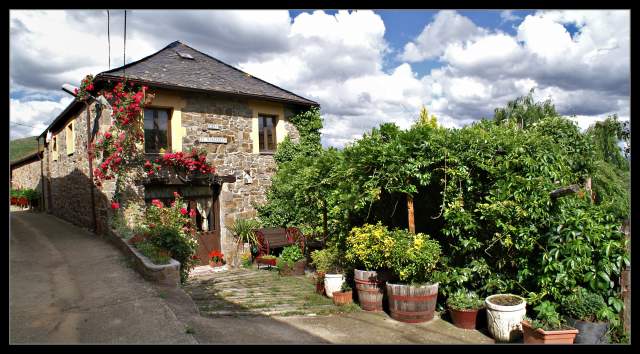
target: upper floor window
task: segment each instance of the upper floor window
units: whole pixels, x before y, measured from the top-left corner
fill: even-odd
[[[259,124],[259,152],[274,152],[276,149],[276,129],[277,118],[274,116],[260,115],[258,116]]]
[[[58,158],[58,153],[57,140],[57,136],[54,136],[52,139],[52,158],[55,162]]]
[[[69,123],[66,130],[66,147],[67,155],[70,155],[74,153],[75,147],[75,136],[74,123]]]
[[[170,143],[170,110],[166,109],[145,108],[144,111],[144,128],[145,150],[146,153],[152,153],[169,152],[171,148]]]

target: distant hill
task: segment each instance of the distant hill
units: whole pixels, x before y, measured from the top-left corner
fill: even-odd
[[[12,140],[10,141],[9,152],[9,160],[12,162],[20,159],[36,152],[37,148],[36,136],[30,137]]]

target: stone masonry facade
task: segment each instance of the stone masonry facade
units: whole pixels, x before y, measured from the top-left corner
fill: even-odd
[[[234,175],[237,182],[223,184],[219,198],[221,247],[224,254],[234,253],[233,236],[224,228],[238,218],[256,217],[255,205],[265,203],[267,191],[271,184],[271,178],[276,170],[276,165],[272,154],[256,153],[253,140],[256,136],[257,115],[261,103],[237,96],[198,93],[183,91],[162,91],[157,93],[156,98],[162,101],[163,96],[171,96],[181,103],[182,107],[168,107],[181,110],[180,121],[182,131],[181,150],[187,152],[193,147],[208,151],[207,160],[214,165],[219,175]],[[50,140],[44,151],[43,172],[45,176],[45,205],[48,212],[83,227],[92,228],[93,222],[91,195],[92,182],[89,177],[89,165],[87,157],[87,109],[83,108],[70,116],[64,126],[53,133],[57,140],[58,159],[54,160],[53,144]],[[100,189],[94,189],[96,209],[97,231],[102,233],[108,226],[111,213],[109,202],[115,190],[115,181],[105,181]],[[288,119],[300,109],[285,104],[265,102],[283,113],[277,116],[278,141],[287,134],[296,142],[300,135]],[[130,192],[124,196],[131,202],[144,203],[144,187],[140,179],[130,178],[125,183],[124,189]],[[75,124],[75,150],[69,155],[65,146],[68,122]],[[98,122],[103,133],[110,124],[110,112],[104,109]],[[227,143],[200,143],[198,137],[226,137]],[[92,131],[95,120],[95,104],[91,104],[89,111]],[[211,130],[207,129],[207,124],[215,124],[221,129]],[[245,171],[251,176],[251,184],[243,178]],[[94,168],[102,161],[93,160]],[[40,171],[38,162],[37,175],[39,181]],[[173,130],[172,135],[181,133]],[[175,152],[178,147],[172,146]]]
[[[22,189],[26,188],[41,191],[41,163],[39,159],[12,166],[11,175],[11,187],[15,189]]]

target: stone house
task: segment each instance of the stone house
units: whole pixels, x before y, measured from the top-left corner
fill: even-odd
[[[153,199],[173,201],[173,191],[179,191],[189,203],[189,209],[197,210],[196,222],[198,226],[200,246],[198,254],[202,260],[208,251],[219,249],[227,254],[233,250],[233,236],[224,228],[238,218],[250,218],[256,215],[254,205],[264,203],[276,166],[273,156],[278,144],[288,135],[296,142],[299,137],[296,127],[288,120],[291,116],[320,105],[312,101],[254,77],[176,40],[156,53],[122,67],[100,73],[95,77],[94,84],[98,87],[107,80],[123,80],[147,85],[156,96],[144,111],[145,138],[144,149],[148,157],[158,157],[164,152],[188,151],[193,147],[207,149],[207,160],[214,165],[217,171],[216,183],[203,186],[186,185],[168,175],[152,180],[129,177],[122,192],[130,203],[149,203]],[[102,233],[107,229],[111,211],[108,202],[115,191],[114,181],[108,181],[98,190],[92,182],[92,170],[101,161],[89,156],[87,137],[93,138],[98,131],[105,131],[110,124],[111,116],[107,108],[92,100],[85,102],[74,100],[38,138],[45,145],[42,169],[45,207],[47,211],[76,224]]]
[[[11,188],[16,189],[21,189],[26,188],[41,191],[41,160],[44,152],[40,151],[39,152],[31,154],[20,159],[14,161],[10,163],[10,178]]]

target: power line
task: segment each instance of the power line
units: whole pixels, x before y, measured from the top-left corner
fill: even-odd
[[[124,41],[123,60],[123,76],[125,76],[126,70],[124,66],[125,64],[126,66],[126,27],[127,21],[126,22],[127,13],[127,12],[128,11],[124,10]]]
[[[109,70],[110,68],[110,16],[108,8],[107,10],[108,24],[107,28],[108,36],[108,50],[109,60],[108,58],[109,66]]]
[[[37,127],[21,123],[15,122],[11,122],[10,120],[10,124],[25,126],[26,127],[37,128]]]

